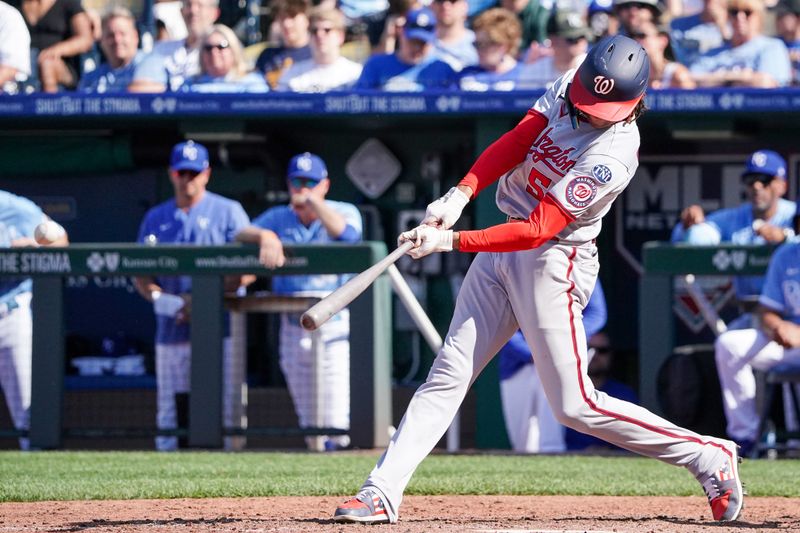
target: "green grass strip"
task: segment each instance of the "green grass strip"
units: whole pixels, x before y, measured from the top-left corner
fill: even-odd
[[[197,452],[168,453],[146,452],[0,452],[0,501],[85,500],[89,499],[190,498],[303,495],[347,495],[355,492],[376,462],[378,454],[333,454],[252,452],[240,453]],[[632,457],[477,455],[434,455],[423,462],[408,487],[407,494],[434,495],[447,494],[576,495],[701,495],[703,491],[688,472],[651,459]],[[800,497],[800,460],[745,461],[740,470],[750,495]]]

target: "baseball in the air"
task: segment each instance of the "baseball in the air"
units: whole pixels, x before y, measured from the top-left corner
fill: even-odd
[[[41,245],[48,245],[53,243],[61,238],[65,232],[64,228],[56,222],[52,220],[48,220],[37,225],[34,231],[34,237],[37,243]]]

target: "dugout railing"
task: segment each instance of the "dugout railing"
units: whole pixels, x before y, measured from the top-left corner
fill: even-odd
[[[222,345],[224,330],[223,276],[227,274],[255,274],[263,276],[286,274],[351,273],[362,271],[386,255],[386,245],[379,242],[367,242],[356,245],[286,246],[286,266],[269,271],[258,263],[258,248],[247,245],[232,245],[213,247],[117,244],[76,244],[63,248],[0,249],[0,276],[33,278],[33,363],[29,437],[32,449],[58,449],[61,445],[65,371],[64,282],[67,276],[138,275],[191,275],[193,284],[191,324],[192,358],[188,429],[188,444],[193,447],[221,448],[224,434],[243,435],[262,434],[271,428],[255,427],[226,432],[222,422]],[[387,428],[391,425],[390,380],[391,358],[391,313],[389,280],[382,276],[351,304],[351,418],[356,421],[348,432],[353,446],[364,448],[382,447],[389,443]],[[327,434],[326,428],[316,428],[304,434]],[[241,303],[237,307],[243,311],[253,304]],[[282,306],[271,305],[268,310],[280,312]]]

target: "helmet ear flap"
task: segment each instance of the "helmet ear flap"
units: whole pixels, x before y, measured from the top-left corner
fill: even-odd
[[[573,130],[578,129],[578,111],[575,107],[569,95],[572,83],[567,85],[565,93],[565,100],[567,109],[570,119]]]

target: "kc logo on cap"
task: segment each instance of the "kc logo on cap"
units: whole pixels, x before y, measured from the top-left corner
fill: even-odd
[[[312,158],[311,160],[310,154],[304,154],[298,158],[296,163],[297,169],[307,172],[311,170],[313,165]]]
[[[186,144],[183,148],[182,154],[184,159],[193,160],[198,160],[198,151],[194,144]]]
[[[767,155],[763,152],[759,151],[752,154],[752,163],[757,166],[761,167],[765,166],[767,159]]]

